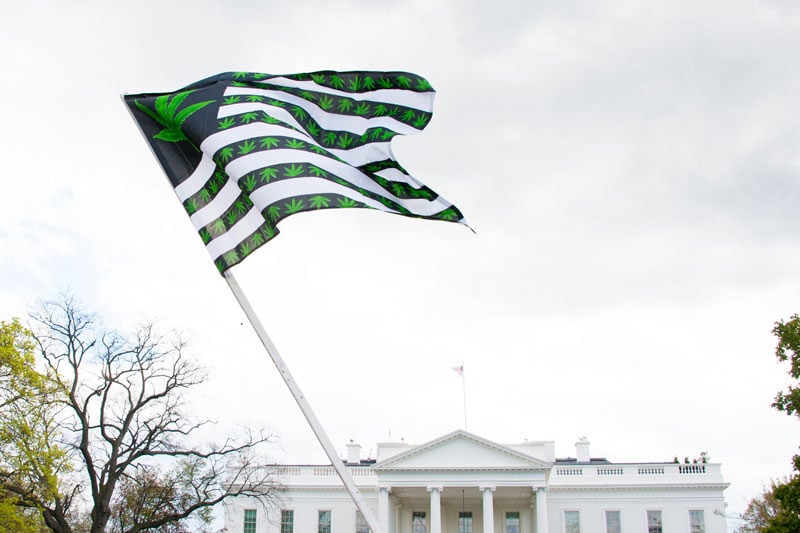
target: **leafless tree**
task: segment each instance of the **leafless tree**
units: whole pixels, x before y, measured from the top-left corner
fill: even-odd
[[[262,431],[246,431],[242,436],[227,438],[216,444],[197,446],[192,437],[211,421],[188,418],[184,392],[203,383],[206,373],[185,355],[185,343],[178,335],[160,335],[152,324],[143,325],[130,337],[101,329],[95,316],[85,312],[71,296],[41,305],[31,316],[38,354],[57,393],[49,399],[48,411],[51,436],[67,465],[54,472],[38,469],[56,479],[57,490],[27,495],[16,489],[17,496],[41,509],[47,525],[55,533],[74,533],[85,528],[91,533],[103,533],[110,529],[123,533],[153,530],[167,531],[169,524],[177,524],[191,516],[204,515],[204,511],[231,496],[249,496],[269,505],[276,490],[273,473],[259,452],[272,437]],[[36,482],[37,468],[31,468],[30,480],[15,480],[30,492]],[[88,516],[81,520],[77,511],[78,502],[84,502]]]

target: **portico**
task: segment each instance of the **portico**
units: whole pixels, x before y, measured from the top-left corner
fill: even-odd
[[[404,450],[392,449],[388,457],[379,458],[373,468],[380,487],[378,512],[380,523],[395,526],[385,531],[392,533],[415,533],[419,531],[434,533],[456,533],[460,530],[475,533],[490,533],[496,531],[527,533],[543,533],[547,531],[544,498],[540,495],[537,502],[537,491],[544,488],[552,463],[521,451],[494,443],[463,431],[457,431],[423,445]],[[547,453],[545,443],[531,443],[531,450]],[[381,505],[385,488],[387,505]]]

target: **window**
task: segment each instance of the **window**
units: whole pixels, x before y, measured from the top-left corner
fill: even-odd
[[[280,533],[293,533],[293,529],[294,519],[293,510],[281,510]]]
[[[580,515],[579,511],[564,511],[564,517],[565,533],[580,533]]]
[[[458,533],[473,533],[472,512],[459,512],[458,525]]]
[[[412,533],[427,533],[427,527],[426,512],[412,512]]]
[[[331,510],[319,510],[318,513],[318,533],[331,533]]]
[[[355,533],[371,533],[369,526],[363,514],[358,510],[356,510]]]
[[[647,517],[648,533],[663,533],[662,519],[662,515],[661,511],[647,511]]]
[[[704,518],[704,514],[703,510],[689,510],[690,533],[705,533]]]
[[[621,513],[617,510],[612,511],[605,511],[606,529],[606,533],[621,533]]]
[[[507,512],[505,515],[505,533],[520,533],[520,512]]]
[[[255,509],[245,509],[244,512],[243,533],[256,533],[256,519],[257,515]]]

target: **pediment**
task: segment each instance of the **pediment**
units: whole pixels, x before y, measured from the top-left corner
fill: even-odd
[[[538,470],[551,468],[549,463],[462,430],[459,430],[424,444],[412,448],[398,455],[389,458],[374,465],[375,471],[418,470],[458,470],[462,471],[489,470]]]

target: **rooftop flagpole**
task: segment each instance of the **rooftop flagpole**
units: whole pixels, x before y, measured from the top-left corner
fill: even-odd
[[[451,368],[458,373],[462,380],[462,392],[463,402],[464,424],[464,430],[467,431],[467,418],[466,401],[465,382],[464,369],[464,365],[463,360],[461,365],[456,367]]]
[[[250,322],[260,340],[301,410],[315,435],[356,506],[366,520],[372,532],[377,533],[389,533],[382,531],[378,522],[369,508],[351,476],[338,455],[328,436],[322,427],[313,410],[294,379],[280,354],[270,338],[230,270],[226,270],[223,275],[231,291]]]

